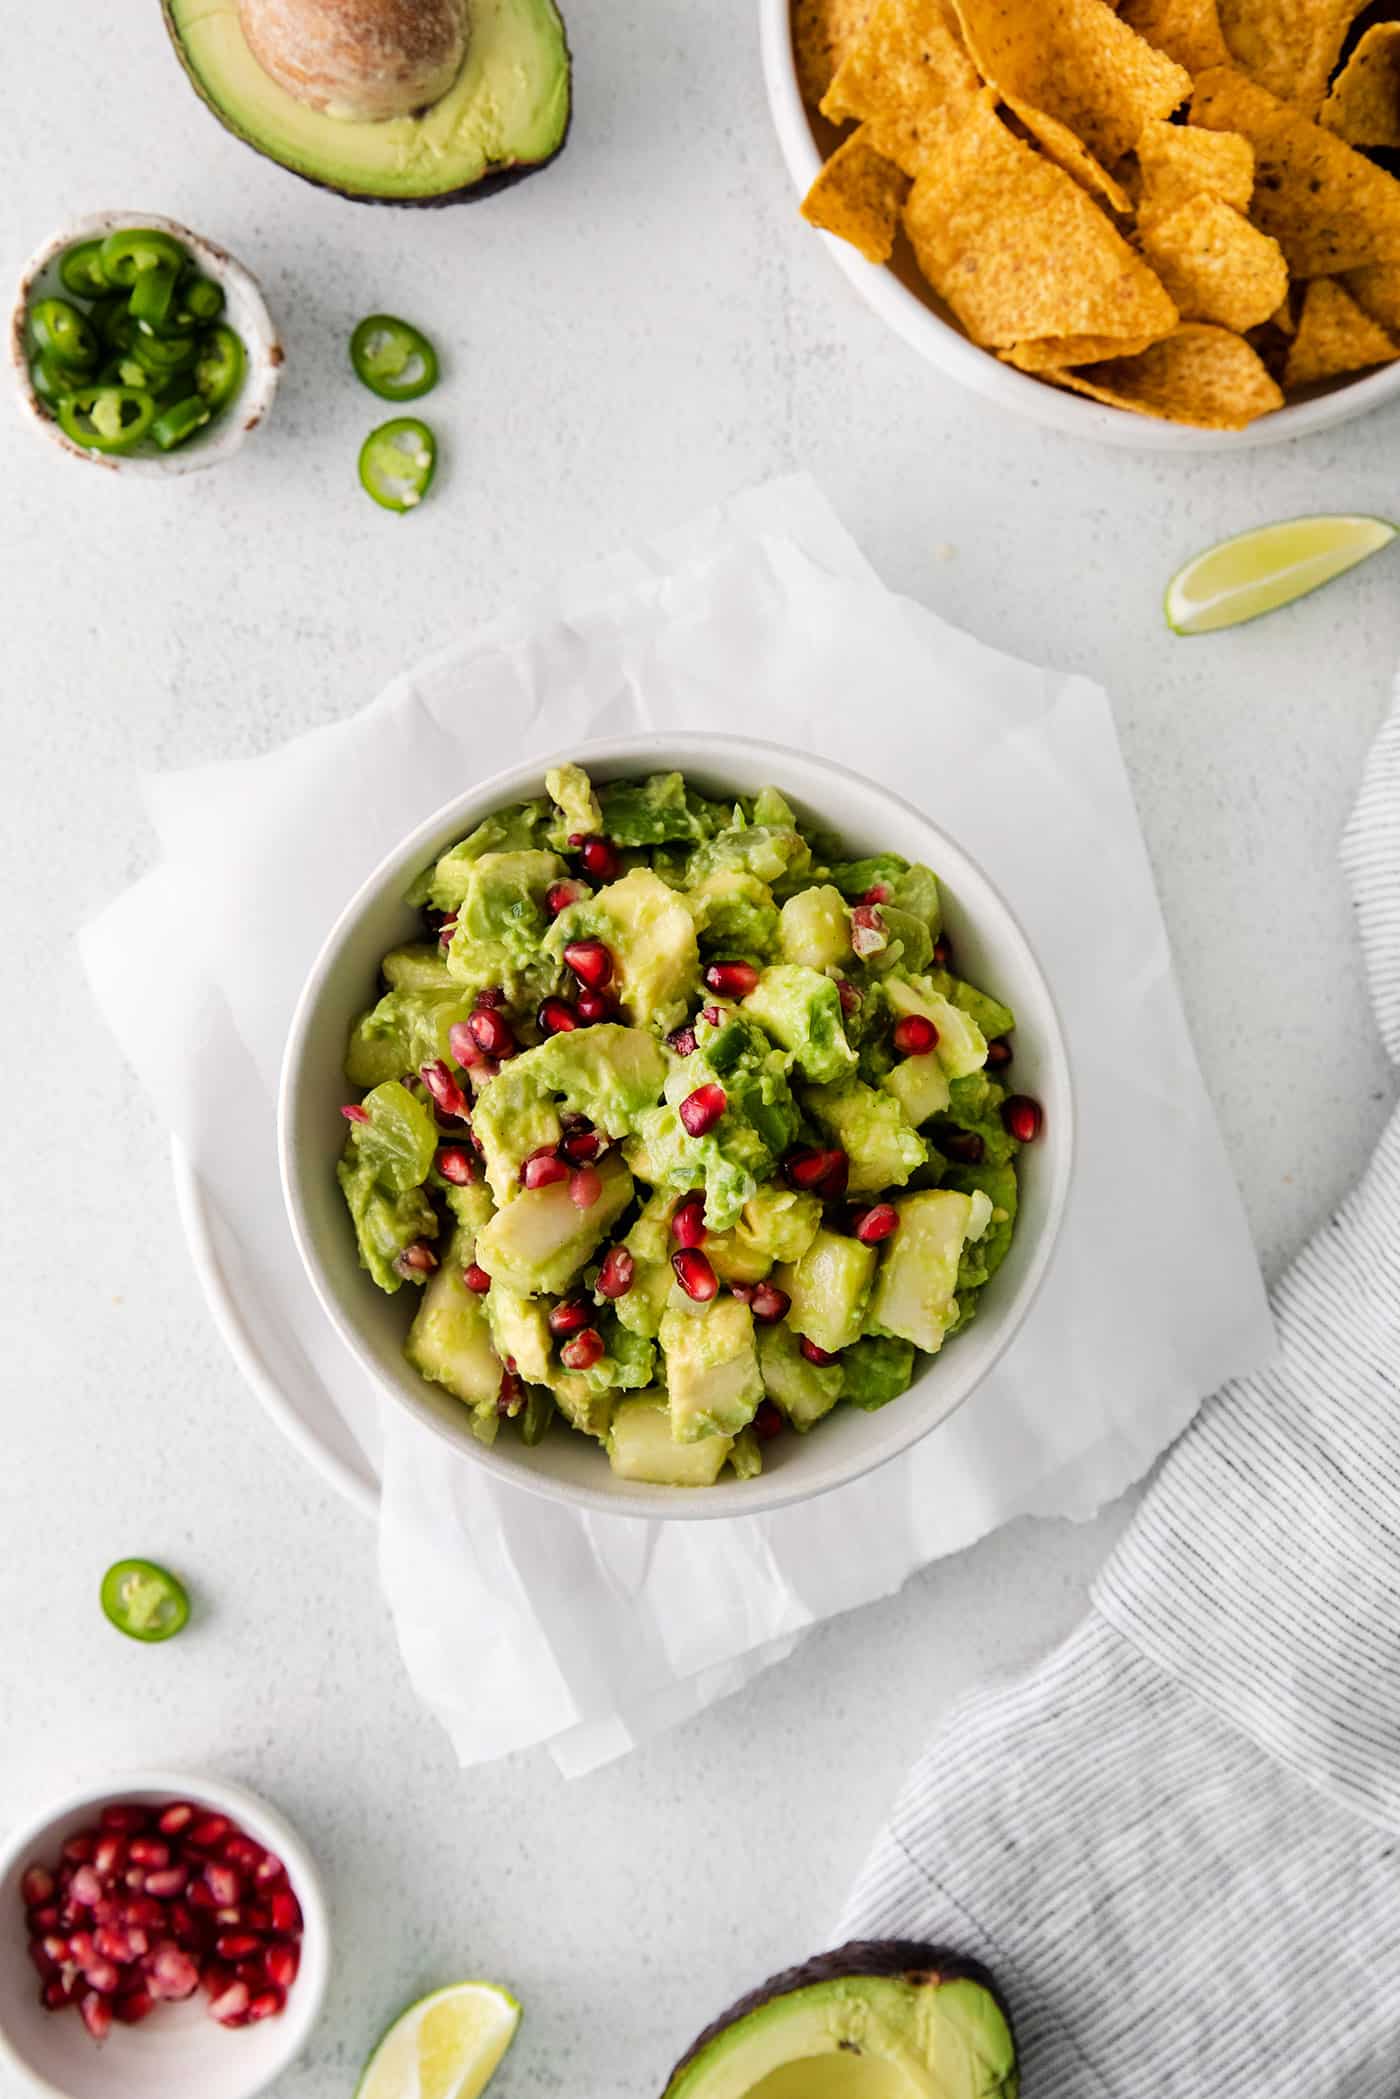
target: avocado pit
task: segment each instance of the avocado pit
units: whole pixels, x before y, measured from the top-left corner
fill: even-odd
[[[304,106],[348,122],[379,122],[412,115],[441,99],[457,78],[466,59],[469,37],[466,0],[239,0],[239,17],[249,48],[268,76]]]

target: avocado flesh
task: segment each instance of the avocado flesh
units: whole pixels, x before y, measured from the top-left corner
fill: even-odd
[[[227,128],[259,152],[311,181],[351,197],[406,203],[446,202],[479,193],[541,166],[563,146],[570,114],[570,62],[563,26],[552,0],[471,0],[469,49],[462,70],[442,98],[413,116],[377,121],[346,120],[311,109],[278,85],[256,60],[241,27],[238,0],[163,0],[167,29],[196,90]]]

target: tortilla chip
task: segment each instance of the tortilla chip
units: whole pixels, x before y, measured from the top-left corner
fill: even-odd
[[[1003,96],[1024,102],[1067,125],[1105,165],[1112,165],[1130,149],[1146,122],[1169,115],[1190,93],[1190,76],[1121,20],[1100,0],[997,0],[954,0],[966,45],[984,79]]]
[[[1022,127],[1029,132],[1049,158],[1071,175],[1089,194],[1101,196],[1112,210],[1125,216],[1131,213],[1134,204],[1127,191],[1095,158],[1072,131],[1058,120],[1012,97],[1006,97],[1006,104]]]
[[[1400,350],[1383,328],[1359,306],[1344,288],[1329,278],[1317,278],[1308,284],[1296,334],[1291,344],[1284,373],[1284,386],[1289,391],[1395,360]]]
[[[959,39],[946,0],[876,0],[859,35],[847,53],[821,104],[822,113],[837,123],[853,118],[869,123],[871,143],[910,175],[917,175],[924,162],[939,150],[949,121],[969,108],[980,90],[977,74]]]
[[[1348,271],[1342,275],[1341,281],[1354,300],[1389,332],[1400,338],[1400,263],[1386,263]]]
[[[1220,25],[1234,65],[1258,85],[1312,117],[1317,112],[1352,19],[1359,13],[1364,0],[1217,0]]]
[[[862,126],[846,139],[822,169],[801,205],[802,214],[813,226],[851,242],[870,262],[883,263],[890,258],[898,229],[899,215],[910,186],[909,177],[871,146],[868,126]]]
[[[1250,214],[1255,224],[1278,241],[1294,276],[1331,275],[1376,262],[1400,261],[1400,183],[1351,148],[1233,70],[1221,69],[1205,72],[1197,82],[1191,110],[1191,125],[1218,131],[1239,131],[1255,149],[1256,179]]]
[[[1216,0],[1125,0],[1120,17],[1157,49],[1193,74],[1213,66],[1231,64],[1231,55],[1221,32]]]
[[[1400,22],[1379,22],[1366,30],[1324,102],[1318,121],[1356,147],[1400,147]]]
[[[1213,197],[1201,195],[1141,229],[1143,252],[1186,321],[1211,322],[1241,334],[1269,319],[1287,295],[1289,277],[1279,243],[1252,225],[1239,211]]]
[[[1148,347],[1153,338],[1142,337],[1119,340],[1102,336],[1081,336],[1053,337],[1016,345],[997,354],[1027,373],[1045,374],[1068,367],[1098,362],[1107,359],[1132,357]]]
[[[856,40],[871,8],[872,0],[792,0],[792,37],[799,84],[804,101],[813,107],[819,104],[844,58]]]
[[[1145,415],[1204,428],[1238,429],[1284,404],[1284,396],[1255,351],[1241,337],[1210,325],[1188,324],[1136,356],[1046,375],[1054,382],[1106,404]]]
[[[1143,221],[1170,214],[1199,195],[1212,197],[1244,214],[1249,208],[1255,180],[1255,154],[1249,140],[1236,133],[1156,122],[1147,125],[1137,141],[1136,156],[1140,172],[1139,215]]]
[[[905,208],[905,221],[921,270],[976,343],[996,347],[1056,336],[1091,334],[1117,338],[1164,335],[1174,324],[1177,312],[1156,277],[1069,175],[1012,135],[996,114],[994,95],[984,92],[961,123],[947,130],[943,152],[918,175]]]
[[[1269,318],[1266,325],[1274,329],[1284,336],[1291,337],[1297,333],[1298,321],[1291,296],[1286,296],[1280,305]]]

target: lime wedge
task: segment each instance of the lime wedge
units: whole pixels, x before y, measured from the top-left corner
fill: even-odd
[[[1166,620],[1173,631],[1182,636],[1200,635],[1254,619],[1314,590],[1389,544],[1396,536],[1398,527],[1380,518],[1353,515],[1317,515],[1267,525],[1220,542],[1191,560],[1170,580],[1165,599]]]
[[[507,1991],[487,1982],[469,1981],[443,1988],[415,2002],[396,2020],[374,2050],[357,2087],[356,2099],[478,2099],[510,2046],[521,2018],[521,2007]]]

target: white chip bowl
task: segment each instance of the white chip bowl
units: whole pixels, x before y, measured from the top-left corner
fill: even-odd
[[[806,238],[820,240],[866,302],[905,341],[946,376],[1005,409],[1061,433],[1131,450],[1185,454],[1253,448],[1311,434],[1360,416],[1400,395],[1400,360],[1360,379],[1339,381],[1326,391],[1258,419],[1241,431],[1202,430],[1113,409],[1024,374],[967,340],[921,277],[904,242],[890,265],[871,265],[849,242],[805,226],[793,213],[795,226]],[[780,145],[799,198],[806,194],[839,134],[809,113],[800,91],[792,43],[790,0],[758,0],[762,57],[768,98]]]
[[[0,1841],[0,2072],[13,2071],[23,2084],[0,2077],[0,2087],[18,2099],[24,2089],[56,2099],[254,2099],[301,2054],[322,2009],[330,1966],[330,1925],[319,1873],[304,1843],[279,1812],[250,1792],[221,1778],[156,1769],[135,1771],[73,1791],[8,1830]],[[281,1858],[302,1908],[304,1927],[299,1971],[281,2015],[242,2029],[225,2029],[208,2018],[203,1991],[181,2004],[164,2004],[138,2026],[115,2024],[100,2046],[88,2033],[76,2008],[50,2013],[39,2002],[39,1981],[27,1953],[28,1936],[19,1885],[30,1863],[52,1865],[68,1837],[95,1823],[103,1807],[115,1803],[161,1804],[181,1799],[229,1816],[253,1839]]]
[[[1053,997],[1018,920],[991,881],[953,840],[897,795],[823,760],[767,743],[700,736],[656,736],[585,745],[502,773],[441,808],[385,859],[348,904],[312,969],[291,1026],[280,1086],[279,1143],[285,1199],[301,1257],[326,1313],[363,1371],[426,1428],[502,1481],[578,1507],[643,1517],[698,1519],[759,1513],[823,1494],[896,1457],[947,1418],[988,1375],[1021,1325],[1045,1277],[1060,1229],[1072,1173],[1074,1116],[1068,1053]],[[384,1295],[359,1266],[354,1233],[335,1175],[346,1128],[339,1112],[348,1090],[342,1064],[352,1023],[379,995],[379,963],[389,948],[422,935],[422,919],[402,898],[418,873],[497,807],[542,792],[545,772],[570,757],[601,780],[675,769],[716,798],[776,785],[804,820],[837,835],[854,856],[888,848],[933,866],[943,886],[946,922],[961,970],[1011,1004],[1017,1015],[1015,1083],[1045,1107],[1045,1134],[1025,1152],[1021,1212],[1010,1254],[987,1289],[976,1322],[925,1366],[907,1393],[874,1414],[841,1408],[805,1436],[786,1434],[765,1445],[763,1476],[702,1489],[649,1486],[616,1478],[597,1443],[560,1426],[532,1450],[506,1425],[492,1449],[474,1438],[465,1410],[443,1389],[418,1377],[401,1351],[417,1292]]]
[[[21,403],[30,419],[48,439],[72,457],[114,472],[149,477],[188,474],[229,458],[266,418],[274,397],[284,359],[283,346],[258,284],[247,268],[219,246],[180,223],[158,214],[109,210],[74,219],[46,241],[24,264],[10,326],[11,360]],[[33,301],[51,293],[70,298],[58,279],[57,260],[76,241],[100,238],[123,227],[151,227],[170,234],[186,248],[203,273],[224,287],[226,306],[220,317],[243,338],[247,364],[240,392],[205,428],[170,453],[109,454],[74,445],[36,394],[30,376],[27,349],[27,313]]]

